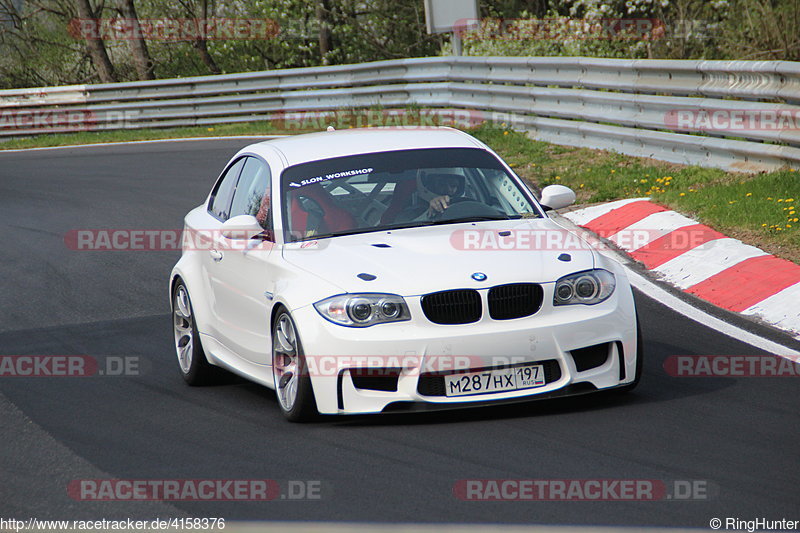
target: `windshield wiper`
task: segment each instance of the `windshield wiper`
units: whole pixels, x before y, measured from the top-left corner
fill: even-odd
[[[382,229],[376,228],[354,228],[356,229],[346,230],[315,235],[303,240],[312,240],[331,237],[344,236],[379,231]]]
[[[509,220],[513,218],[503,215],[482,215],[480,216],[467,216],[455,218],[451,218],[439,220],[426,221],[420,224],[426,226],[472,222],[490,221]]]

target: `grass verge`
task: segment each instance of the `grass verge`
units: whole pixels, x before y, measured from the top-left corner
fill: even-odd
[[[606,151],[567,147],[532,140],[523,133],[484,124],[469,131],[494,149],[526,180],[538,187],[559,183],[575,189],[580,204],[602,202],[625,198],[649,196],[659,203],[700,221],[727,235],[761,248],[774,255],[800,263],[800,173],[788,169],[768,173],[750,174],[731,173],[716,169],[678,165],[655,160],[632,157]],[[199,127],[54,134],[2,142],[0,149],[17,149],[111,142],[212,136],[295,134],[304,131],[276,129],[269,121]]]

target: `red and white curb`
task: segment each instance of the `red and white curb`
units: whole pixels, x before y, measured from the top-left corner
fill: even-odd
[[[663,280],[710,303],[728,310],[757,317],[800,338],[800,265],[772,256],[757,248],[728,237],[698,222],[652,202],[647,197],[617,201],[564,213],[563,216],[575,224],[585,228],[614,243]]]

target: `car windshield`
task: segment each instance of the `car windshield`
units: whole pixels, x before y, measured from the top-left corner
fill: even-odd
[[[374,153],[321,160],[288,167],[282,174],[282,206],[285,242],[290,242],[383,230],[472,221],[499,220],[539,216],[539,212],[496,157],[484,149],[437,148]]]

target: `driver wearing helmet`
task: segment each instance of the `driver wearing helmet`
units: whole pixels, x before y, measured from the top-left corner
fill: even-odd
[[[444,172],[433,172],[417,171],[415,179],[415,187],[413,193],[409,196],[407,206],[395,215],[391,215],[390,222],[401,222],[429,220],[438,216],[448,208],[463,195],[465,188],[465,179],[463,175]]]
[[[464,190],[464,177],[458,174],[444,173],[433,173],[417,176],[417,193],[421,199],[428,201],[428,208],[426,215],[430,217],[441,213],[448,208],[453,200],[463,194]]]

